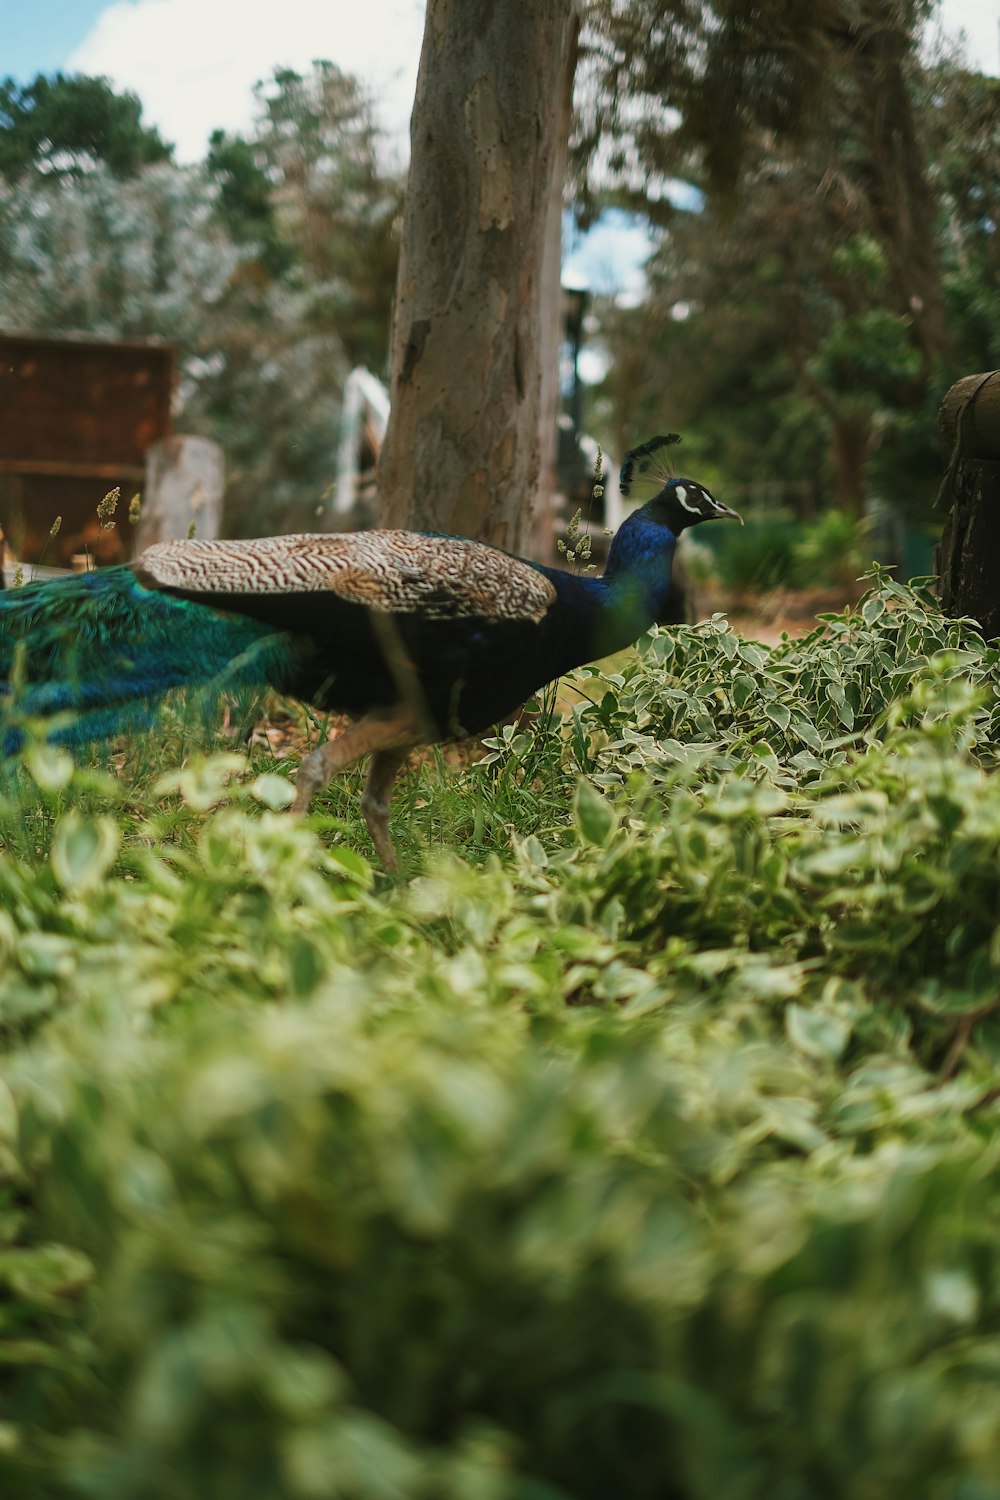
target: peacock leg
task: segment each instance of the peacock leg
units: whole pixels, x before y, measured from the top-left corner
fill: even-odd
[[[398,862],[388,826],[388,816],[392,785],[410,750],[410,744],[376,751],[373,756],[361,802],[361,809],[380,860],[387,871],[393,873],[398,870]]]
[[[350,768],[365,755],[372,754],[374,758],[362,802],[362,809],[380,857],[388,870],[396,869],[396,860],[387,825],[388,799],[392,781],[410,748],[423,738],[411,710],[401,705],[391,709],[373,711],[348,727],[343,733],[314,750],[302,762],[296,780],[296,794],[292,812],[305,812],[315,794],[329,783],[335,775]]]

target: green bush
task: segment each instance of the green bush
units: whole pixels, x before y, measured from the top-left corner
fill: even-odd
[[[750,522],[738,530],[734,528],[713,547],[716,574],[722,587],[737,593],[753,593],[794,586],[796,575],[796,548],[799,528],[791,521]]]
[[[795,547],[794,575],[799,587],[805,588],[821,586],[850,586],[856,582],[871,562],[872,550],[866,539],[865,523],[843,511],[830,508],[817,520],[804,526]]]
[[[403,791],[415,879],[398,885],[374,877],[340,808],[306,827],[283,816],[284,781],[225,755],[139,785],[73,766],[61,752],[36,750],[1,808],[0,1012],[6,1047],[0,1098],[1,1480],[4,1494],[35,1497],[533,1500],[1000,1496],[1000,1184],[996,1114],[1000,976],[1000,783],[996,780],[997,652],[916,592],[881,579],[860,610],[772,650],[738,639],[719,617],[696,629],[657,633],[617,674],[579,673],[581,700],[560,737],[546,723],[497,735],[482,766],[451,772],[430,761]],[[458,829],[478,840],[478,865],[446,847]]]
[[[730,528],[712,538],[706,548],[713,559],[715,575],[722,587],[737,594],[763,592],[778,588],[801,589],[831,589],[853,585],[870,564],[872,547],[866,543],[864,523],[840,510],[827,510],[818,520],[803,524],[787,520],[748,523],[742,529]]]

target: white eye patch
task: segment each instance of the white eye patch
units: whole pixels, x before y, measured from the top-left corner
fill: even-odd
[[[674,492],[678,501],[685,510],[692,514],[700,514],[700,508],[697,503],[691,503],[688,499],[688,490],[684,485],[680,485],[675,488]]]

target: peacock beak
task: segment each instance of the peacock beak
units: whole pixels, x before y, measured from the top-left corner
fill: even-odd
[[[719,506],[719,513],[718,518],[731,518],[737,520],[742,527],[745,524],[740,513],[726,506],[720,502],[716,502]]]

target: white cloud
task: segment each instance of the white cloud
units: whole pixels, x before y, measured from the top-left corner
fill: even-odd
[[[960,31],[965,33],[967,57],[975,69],[995,75],[1000,71],[1000,7],[995,0],[941,0],[939,15],[940,22],[945,31],[952,35]]]
[[[202,157],[212,129],[241,130],[251,122],[253,85],[283,65],[305,71],[313,60],[326,59],[363,78],[375,100],[379,120],[394,139],[406,141],[423,29],[424,0],[368,0],[365,5],[339,0],[283,0],[267,4],[249,0],[119,0],[101,13],[90,33],[67,61],[69,69],[108,76],[116,86],[136,91],[143,101],[145,119],[176,145],[180,161]]]

